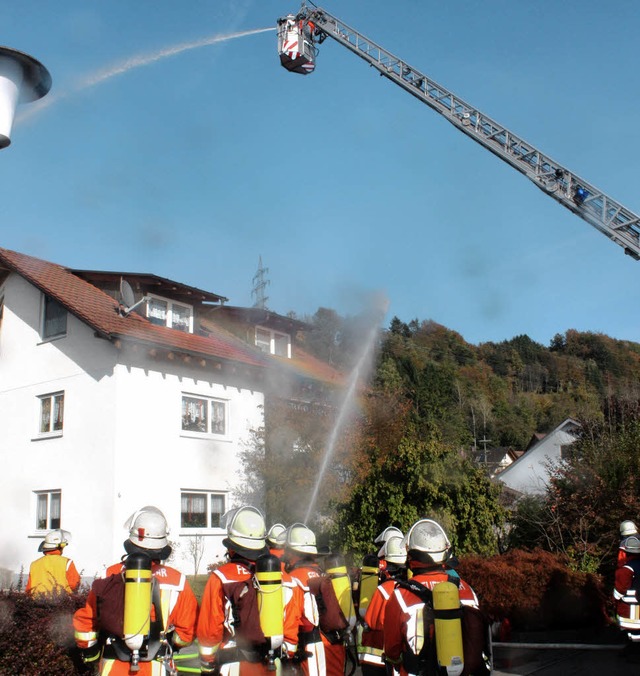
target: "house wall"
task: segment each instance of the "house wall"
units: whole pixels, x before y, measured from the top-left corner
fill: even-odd
[[[180,529],[181,490],[202,490],[227,493],[227,508],[233,505],[232,491],[239,481],[238,454],[249,437],[249,431],[262,425],[263,394],[247,383],[185,363],[152,358],[146,349],[118,349],[109,341],[96,337],[88,326],[69,314],[66,336],[45,343],[40,340],[41,293],[21,277],[11,274],[0,291],[6,301],[0,333],[0,453],[2,459],[4,491],[0,492],[0,504],[4,518],[0,566],[13,571],[27,570],[46,531],[36,531],[35,490],[62,490],[61,527],[72,532],[72,544],[65,550],[85,577],[90,579],[121,557],[127,533],[123,526],[128,516],[144,505],[153,504],[164,512],[171,528],[170,539],[175,548],[174,565],[187,573],[195,572],[188,542],[193,535],[202,534],[205,549],[200,571],[223,554],[222,529]],[[188,437],[181,430],[182,392],[227,400],[229,432],[222,440]],[[62,437],[38,438],[39,395],[64,390],[65,406]]]
[[[114,437],[110,422],[113,418],[113,374],[116,352],[108,342],[95,339],[87,325],[68,315],[66,336],[45,343],[40,339],[41,293],[20,277],[11,274],[4,286],[4,313],[0,335],[0,455],[2,459],[3,488],[0,498],[3,521],[0,566],[17,572],[22,565],[27,572],[30,561],[39,556],[37,549],[45,531],[36,531],[36,499],[34,490],[62,490],[61,526],[71,532],[74,538],[67,551],[72,558],[81,557],[88,534],[96,531],[95,511],[109,514],[113,479],[111,468],[100,468],[99,480],[89,482],[89,468],[100,467],[102,459],[112,453]],[[39,438],[40,395],[64,390],[65,408],[62,436]],[[105,558],[111,550],[111,541],[94,538],[91,547],[91,561]],[[94,564],[86,566],[78,562],[88,575],[94,573]]]
[[[568,445],[575,441],[575,436],[561,429],[556,429],[495,477],[513,489],[523,493],[535,495],[545,493],[549,478],[549,467],[559,462],[561,458],[560,453],[561,446]]]

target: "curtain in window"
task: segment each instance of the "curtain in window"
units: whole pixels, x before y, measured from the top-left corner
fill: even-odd
[[[51,397],[41,398],[41,416],[40,433],[46,433],[50,431],[51,415]]]
[[[61,524],[61,493],[57,492],[58,493],[50,493],[50,528],[60,528]]]
[[[37,497],[37,508],[36,521],[37,519],[36,528],[39,530],[43,530],[47,528],[47,511],[48,495],[44,494],[39,494]]]
[[[53,430],[56,431],[62,430],[63,426],[64,395],[56,395],[54,398],[53,426]]]
[[[172,304],[172,328],[184,331],[189,333],[191,312],[189,307]]]
[[[210,497],[211,504],[211,508],[210,523],[211,527],[220,527],[221,518],[225,511],[225,496],[212,494]]]
[[[206,527],[206,501],[207,497],[205,494],[189,493],[183,493],[181,499],[181,527]]]
[[[224,402],[211,401],[211,432],[218,434],[226,434],[226,422],[225,417],[226,407]]]
[[[198,399],[190,397],[182,397],[182,429],[185,430],[201,432],[205,433],[208,432],[208,402],[204,399]]]
[[[152,299],[148,301],[147,317],[150,321],[155,324],[166,326],[167,322],[167,303],[156,299]]]

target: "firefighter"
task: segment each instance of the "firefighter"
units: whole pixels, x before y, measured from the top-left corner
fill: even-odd
[[[441,643],[448,647],[452,645],[458,646],[456,660],[462,659],[463,626],[466,632],[464,659],[465,673],[474,675],[490,673],[487,664],[489,658],[488,635],[488,626],[478,609],[478,600],[474,591],[463,579],[449,575],[446,564],[451,548],[451,544],[443,528],[436,522],[430,519],[421,519],[412,526],[404,539],[408,569],[411,573],[411,580],[399,583],[386,604],[383,629],[385,658],[402,676],[435,667],[436,649],[429,650],[431,629],[435,629],[435,644],[438,648],[437,659],[441,666],[449,664],[439,649]],[[434,588],[441,582],[448,583],[447,589],[453,588],[455,595],[455,604],[448,607],[448,613],[438,614]],[[415,629],[427,623],[428,615],[423,612],[426,603],[430,603],[433,596],[435,627],[426,627],[418,636]],[[418,646],[418,655],[413,650],[424,638],[425,651]]]
[[[634,521],[626,520],[620,523],[620,540],[617,557],[617,568],[625,565],[627,557],[627,553],[624,547],[625,542],[628,537],[638,535],[638,531]]]
[[[31,563],[25,591],[35,596],[65,592],[70,593],[77,591],[81,580],[73,560],[62,555],[64,548],[69,544],[71,536],[68,530],[56,529],[46,534],[38,549],[44,555]]]
[[[217,673],[243,676],[268,673],[265,649],[266,640],[261,628],[258,607],[253,578],[256,560],[269,552],[266,542],[266,529],[264,517],[259,510],[251,506],[243,506],[227,513],[222,519],[228,533],[222,544],[227,548],[227,562],[211,573],[203,594],[197,632],[200,649],[201,671],[205,674]]]
[[[348,622],[341,610],[331,582],[317,562],[318,554],[315,534],[303,523],[295,523],[287,530],[284,557],[287,572],[297,581],[304,593],[304,609],[299,628],[298,654],[295,660],[301,663],[304,673],[308,676],[343,676],[346,657],[346,650],[343,632],[348,628]]]
[[[285,526],[277,522],[276,524],[272,525],[267,534],[266,541],[271,554],[281,559],[284,552],[284,539],[286,531]]]
[[[175,674],[172,652],[193,642],[198,609],[197,601],[184,574],[162,563],[170,556],[172,549],[168,539],[169,530],[163,513],[154,506],[146,506],[134,513],[126,523],[130,537],[123,543],[126,553],[121,562],[108,567],[104,578],[94,581],[84,607],[75,612],[73,619],[76,643],[88,665],[99,665],[99,674],[114,676],[136,673],[140,676],[157,676]]]
[[[640,538],[636,535],[630,535],[622,543],[626,558],[625,563],[617,568],[615,575],[615,583],[613,595],[616,602],[616,611],[618,624],[621,629],[625,631],[630,642],[636,648],[635,652],[640,652],[640,599],[636,590],[640,585]]]
[[[397,579],[406,579],[406,552],[402,537],[393,534],[383,545],[378,554],[386,563],[386,579],[378,586],[371,599],[366,612],[358,653],[363,676],[384,676],[386,669],[383,657],[384,647],[384,635],[383,631],[386,605],[394,590]]]

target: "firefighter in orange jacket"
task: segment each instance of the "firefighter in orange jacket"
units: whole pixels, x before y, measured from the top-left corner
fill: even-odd
[[[172,652],[191,643],[195,635],[198,607],[196,599],[184,574],[161,563],[171,555],[166,518],[159,509],[148,505],[132,515],[128,521],[129,537],[123,544],[127,553],[122,562],[109,567],[104,578],[94,582],[87,598],[86,604],[74,614],[73,622],[76,642],[87,664],[96,664],[100,661],[100,674],[114,676],[130,674],[130,669],[140,676],[159,676],[173,672]],[[146,578],[149,589],[146,601],[137,608],[131,608],[125,587],[131,583],[130,590],[141,580],[129,576],[128,563],[133,560],[140,562],[150,575]],[[125,633],[127,626],[127,614],[132,612],[142,613],[147,621],[148,633],[139,637],[142,645],[140,651],[131,649],[130,634]]]
[[[627,558],[627,554],[624,544],[625,546],[626,539],[631,536],[638,536],[638,531],[634,521],[626,520],[620,523],[620,541],[617,556],[617,567],[621,567],[625,565]]]
[[[265,637],[262,632],[253,582],[256,559],[269,553],[266,543],[266,528],[264,518],[259,510],[248,505],[228,512],[224,517],[228,536],[222,541],[228,552],[228,561],[215,570],[209,578],[203,594],[197,631],[202,674],[220,673],[231,676],[246,676],[269,673],[268,666],[265,660]]]
[[[619,627],[625,631],[630,642],[640,648],[640,597],[637,590],[640,585],[640,536],[632,535],[626,538],[622,544],[626,558],[624,564],[618,567],[615,574],[615,585],[613,595],[616,602],[616,614]]]
[[[74,592],[78,589],[81,580],[73,561],[62,555],[63,550],[69,543],[71,534],[67,530],[58,529],[48,532],[38,549],[44,555],[31,563],[25,591],[35,596],[64,592],[69,593]]]
[[[378,556],[386,562],[385,573],[387,577],[377,588],[372,597],[367,609],[364,620],[364,627],[361,637],[358,653],[363,676],[384,676],[386,672],[386,666],[383,658],[384,646],[384,633],[385,609],[388,601],[394,591],[397,579],[406,578],[406,551],[403,545],[403,536],[392,535],[383,544]]]
[[[298,659],[306,676],[343,676],[346,656],[346,650],[341,633],[348,628],[348,622],[342,613],[331,582],[316,561],[318,555],[315,534],[302,523],[295,523],[287,531],[284,557],[287,572],[297,581],[304,593],[304,612],[301,618],[299,629]],[[315,599],[322,598],[321,604]]]
[[[286,532],[285,526],[277,522],[276,524],[272,525],[267,534],[266,539],[267,545],[269,548],[270,553],[280,559],[282,558],[284,551],[284,539]]]
[[[451,545],[442,527],[432,519],[421,519],[413,525],[405,537],[405,545],[407,552],[407,560],[412,582],[417,582],[432,591],[439,582],[452,582],[458,586],[460,606],[468,606],[478,613],[478,600],[474,591],[464,580],[453,576],[447,571],[446,563],[451,550]],[[386,661],[404,676],[415,671],[409,665],[419,658],[411,649],[422,641],[415,633],[418,623],[412,620],[416,612],[424,606],[424,602],[410,590],[399,584],[386,604],[384,620],[384,652]],[[483,654],[486,626],[479,623],[481,635],[474,642],[474,646],[478,646],[465,665],[465,673],[474,674],[489,674],[484,658],[488,658],[488,649]]]

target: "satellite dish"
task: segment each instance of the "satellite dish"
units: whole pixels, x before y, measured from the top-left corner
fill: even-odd
[[[135,296],[132,288],[129,282],[121,278],[120,293],[121,297],[124,305],[129,308],[135,304]]]

